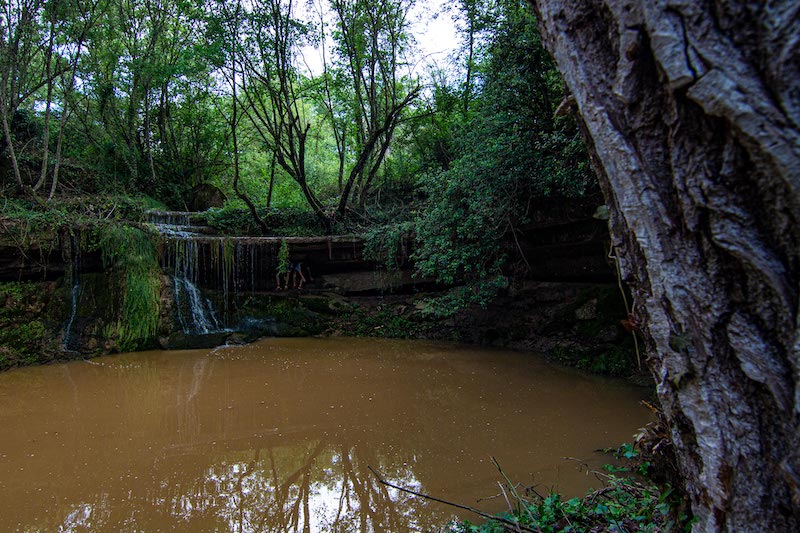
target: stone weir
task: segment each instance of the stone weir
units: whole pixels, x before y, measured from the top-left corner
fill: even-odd
[[[259,237],[217,236],[213,229],[196,223],[197,214],[189,212],[150,211],[148,215],[149,224],[161,234],[159,255],[162,268],[171,276],[176,316],[185,335],[207,335],[234,329],[248,329],[254,325],[251,310],[247,310],[257,296],[277,290],[278,259],[281,246],[285,243],[290,263],[302,263],[302,270],[309,281],[343,272],[373,272],[375,264],[363,259],[363,241],[359,236],[347,235],[315,237]],[[313,288],[322,288],[322,283],[316,283]]]
[[[304,269],[310,269],[313,275],[355,271],[366,271],[374,269],[374,263],[365,260],[363,239],[355,235],[341,235],[310,237],[286,237],[220,236],[215,234],[212,228],[193,224],[196,213],[152,211],[147,213],[151,225],[162,235],[161,254],[162,266],[169,272],[189,279],[198,286],[223,292],[236,291],[259,291],[275,289],[279,250],[282,243],[286,242],[290,262],[303,262]]]
[[[427,309],[425,299],[444,289],[431,281],[412,277],[412,265],[405,260],[400,271],[386,271],[364,257],[364,241],[357,235],[306,237],[232,237],[217,235],[214,229],[203,225],[196,212],[148,212],[149,230],[158,232],[159,278],[158,325],[155,332],[137,342],[121,341],[120,327],[126,323],[126,291],[129,271],[105,267],[93,236],[76,227],[53,232],[26,246],[0,240],[0,302],[5,301],[6,321],[0,324],[0,368],[60,358],[152,347],[180,348],[245,340],[262,335],[312,335],[327,331],[345,331],[351,334],[410,335],[417,326],[415,313]],[[515,283],[490,317],[477,311],[473,320],[459,319],[452,328],[436,326],[429,329],[447,337],[471,339],[458,324],[480,333],[481,324],[503,322],[511,327],[507,338],[543,336],[525,333],[531,324],[542,324],[543,331],[569,313],[559,311],[561,300],[572,298],[588,283],[602,283],[617,292],[615,275],[608,262],[606,223],[591,217],[595,205],[571,202],[549,202],[535,208],[536,218],[519,230],[508,248],[509,257],[521,252],[524,258],[506,266]],[[284,243],[291,262],[301,262],[309,281],[302,291],[276,290],[277,259]],[[374,313],[374,324],[343,323],[362,315]],[[400,256],[407,258],[410,250],[405,245]],[[501,319],[498,309],[508,311],[509,316]]]

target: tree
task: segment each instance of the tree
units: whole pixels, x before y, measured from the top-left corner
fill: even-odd
[[[51,80],[54,75],[50,68],[50,61],[42,56],[52,52],[52,47],[42,43],[41,17],[44,6],[43,0],[11,0],[6,2],[0,14],[0,117],[8,156],[11,161],[15,182],[19,191],[30,187],[23,181],[16,152],[12,130],[12,122],[17,111],[37,91]],[[41,68],[45,69],[46,74],[39,72]]]
[[[223,69],[224,74],[231,88],[231,102],[232,110],[229,121],[232,142],[234,179],[232,185],[234,192],[246,205],[252,217],[263,233],[268,232],[268,227],[258,213],[255,205],[245,193],[240,189],[240,167],[239,126],[240,122],[238,86],[243,80],[243,72],[240,76],[239,66],[242,62],[240,56],[242,52],[241,41],[241,27],[244,16],[244,12],[241,2],[237,0],[234,6],[227,2],[223,2],[218,5],[220,16],[219,20],[224,28],[223,36],[227,40],[225,48],[230,59],[230,69]],[[272,187],[272,178],[270,184],[270,195]]]
[[[423,274],[435,276],[443,283],[473,282],[493,290],[497,285],[484,282],[502,275],[501,267],[505,262],[506,242],[513,242],[528,216],[532,198],[553,195],[572,197],[584,195],[594,183],[576,125],[571,119],[554,115],[563,90],[554,65],[544,48],[535,26],[533,16],[525,3],[519,0],[502,2],[496,21],[495,33],[487,44],[486,56],[479,66],[481,91],[475,97],[466,120],[455,127],[452,144],[455,157],[444,172],[431,172],[425,179],[428,201],[416,224],[416,266]],[[439,97],[443,105],[452,107],[455,99]]]
[[[800,527],[800,351],[798,319],[798,281],[800,274],[800,103],[798,92],[800,26],[798,4],[791,0],[763,4],[589,0],[559,1],[535,0],[542,30],[584,122],[611,215],[610,224],[618,262],[636,297],[635,316],[647,338],[650,363],[672,434],[699,531],[797,531]]]
[[[454,18],[458,29],[462,35],[463,41],[461,52],[465,54],[464,65],[465,70],[463,88],[461,92],[462,110],[466,116],[469,112],[471,103],[475,94],[475,72],[481,56],[481,42],[485,32],[497,23],[498,7],[496,0],[459,0],[454,3],[458,13]]]
[[[83,49],[71,64],[80,83],[71,89],[65,100],[76,134],[67,148],[73,160],[84,166],[100,186],[107,190],[125,189],[146,192],[178,205],[183,203],[180,198],[189,188],[219,171],[225,143],[225,127],[215,108],[217,81],[210,75],[220,62],[217,42],[207,38],[208,20],[202,2],[195,0],[72,0],[57,3],[61,9],[74,13],[69,30],[85,40]],[[71,81],[66,74],[60,82],[66,89]],[[88,32],[77,31],[89,25]]]
[[[358,189],[361,203],[363,205],[389,149],[395,131],[406,109],[420,94],[420,86],[411,86],[411,81],[403,77],[400,70],[408,44],[408,11],[412,3],[407,0],[330,0],[337,20],[336,42],[341,63],[340,68],[350,80],[350,117],[354,125],[353,129],[355,160],[342,189],[337,211],[341,215],[345,215],[354,187]],[[344,150],[346,145],[342,142],[339,149]]]
[[[48,199],[53,199],[57,189],[62,158],[62,148],[67,122],[72,112],[70,100],[75,98],[75,82],[84,45],[105,6],[102,0],[68,0],[60,2],[52,2],[46,7],[49,29],[48,47],[46,51],[45,67],[46,95],[45,102],[44,131],[42,135],[42,159],[39,179],[33,187],[35,193],[45,184],[49,174],[50,126],[51,110],[56,82],[60,82],[61,86],[59,106],[59,121],[50,190]]]
[[[326,233],[332,232],[331,220],[309,183],[306,166],[307,142],[311,123],[307,115],[303,99],[308,90],[296,67],[296,57],[307,27],[295,18],[294,7],[292,0],[257,0],[253,2],[248,39],[248,50],[242,57],[246,71],[247,80],[242,90],[247,103],[245,110],[267,149],[273,153],[278,164],[300,187],[307,203],[317,217]]]

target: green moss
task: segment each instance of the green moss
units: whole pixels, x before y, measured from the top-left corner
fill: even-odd
[[[104,266],[111,274],[117,273],[122,281],[122,285],[118,299],[120,312],[117,321],[106,326],[104,335],[116,341],[120,350],[127,351],[141,347],[156,335],[159,323],[161,280],[155,239],[153,235],[134,227],[116,224],[109,224],[97,228],[98,245],[102,253]]]
[[[0,338],[0,369],[46,361],[54,358],[53,335],[48,329],[41,316],[45,307],[46,293],[39,283],[0,283]]]
[[[125,221],[142,221],[146,209],[163,208],[163,204],[145,196],[136,196],[112,195],[110,196],[82,196],[45,203],[39,203],[25,199],[5,198],[0,201],[0,219],[5,221],[2,240],[5,244],[14,245],[24,249],[36,246],[41,247],[55,247],[58,233],[62,228],[71,228],[96,225],[99,221],[104,224]]]
[[[613,346],[592,357],[585,357],[578,361],[577,367],[588,371],[594,374],[616,377],[624,377],[630,375],[634,370],[636,363],[635,354],[632,341],[628,341],[620,345]]]
[[[348,335],[364,337],[400,338],[398,339],[424,337],[430,325],[414,321],[400,314],[390,307],[374,309],[358,306],[354,306],[348,310],[343,311],[341,320],[340,329],[346,329]]]
[[[318,313],[308,308],[306,299],[289,297],[271,296],[259,303],[253,309],[254,313],[247,313],[251,316],[255,315],[259,318],[274,318],[278,325],[278,331],[280,336],[292,337],[309,336],[321,334],[324,329],[324,321]],[[314,301],[309,307],[317,305]]]
[[[337,313],[331,307],[330,302],[328,299],[320,297],[304,297],[299,300],[305,308],[312,312],[324,315],[331,315]]]
[[[41,349],[46,339],[46,328],[40,321],[35,320],[6,327],[0,329],[0,345],[6,350],[0,350],[0,368],[17,364],[32,364],[38,362]]]
[[[282,274],[288,271],[290,266],[289,252],[288,245],[287,241],[281,239],[281,242],[278,253],[278,263],[277,268],[278,273]]]

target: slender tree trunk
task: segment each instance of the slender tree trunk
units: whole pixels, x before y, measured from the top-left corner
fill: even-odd
[[[663,0],[535,0],[544,37],[575,100],[594,149],[610,216],[612,236],[623,271],[635,294],[636,316],[647,336],[650,365],[666,412],[699,531],[800,531],[800,338],[798,298],[800,275],[800,97],[797,90],[800,77],[800,5],[794,0],[776,0],[765,7],[758,2],[667,2]]]
[[[463,100],[463,111],[465,115],[469,112],[472,94],[472,77],[474,64],[475,28],[475,22],[476,10],[474,6],[466,2],[464,7],[466,11],[468,28],[467,31],[468,32],[467,39],[468,55],[466,63],[466,73]]]
[[[386,133],[383,139],[374,163],[369,170],[364,184],[360,192],[359,201],[359,206],[363,209],[371,191],[371,187],[383,162],[391,142],[394,130],[394,125]]]
[[[145,149],[147,153],[148,166],[150,171],[151,184],[154,189],[157,185],[158,181],[156,175],[152,151],[151,120],[150,93],[149,83],[145,88],[144,103],[144,112],[145,110],[144,121]]]
[[[47,85],[46,104],[44,122],[44,130],[42,138],[42,161],[39,179],[33,187],[33,191],[37,192],[45,183],[48,171],[50,126],[52,98],[54,80],[52,74],[52,60],[54,39],[55,35],[54,24],[51,20],[48,46],[45,57],[45,73],[47,81]]]
[[[25,188],[21,176],[11,133],[8,116],[7,107],[2,94],[0,94],[0,120],[2,121],[3,133],[6,140],[6,145],[12,165],[12,169],[18,189],[22,192]]]
[[[266,224],[258,214],[255,206],[246,194],[239,190],[240,168],[238,137],[238,123],[239,119],[238,112],[237,77],[237,62],[236,49],[239,38],[238,28],[238,17],[241,7],[237,1],[234,24],[232,63],[232,75],[231,79],[232,93],[232,113],[231,128],[234,156],[234,176],[233,185],[234,191],[239,198],[244,201],[250,212],[252,217],[265,235],[269,231]]]
[[[276,156],[274,152],[271,158],[270,173],[268,186],[267,209],[271,207],[273,193],[274,187],[274,182],[276,167]]]
[[[62,116],[60,122],[60,128],[56,146],[55,159],[53,174],[50,191],[48,196],[48,200],[52,200],[54,197],[57,190],[61,163],[61,159],[63,139],[64,131],[69,114],[66,101],[65,99],[62,109]]]

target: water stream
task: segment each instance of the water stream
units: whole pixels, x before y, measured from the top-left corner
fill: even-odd
[[[457,513],[453,509],[382,487],[366,468],[371,466],[393,483],[494,512],[502,511],[506,502],[496,496],[500,477],[488,458],[496,457],[509,477],[545,493],[553,486],[570,495],[579,495],[598,482],[564,457],[578,457],[596,468],[609,458],[595,450],[630,441],[635,430],[650,420],[647,410],[637,403],[648,392],[617,381],[589,377],[549,365],[531,354],[473,348],[440,343],[365,339],[269,339],[247,346],[175,352],[142,352],[40,367],[15,369],[0,376],[0,531],[285,531],[390,532],[437,531]]]
[[[82,291],[77,273],[73,273],[73,278],[74,277],[71,291],[70,302],[70,311],[69,318],[65,327],[63,337],[63,348],[66,353],[75,349],[72,336],[72,327],[77,315],[81,292]]]
[[[185,334],[207,334],[222,331],[223,327],[217,317],[213,303],[210,299],[203,296],[199,288],[185,276],[176,274],[173,278],[173,288],[179,322]]]
[[[200,252],[203,242],[213,241],[217,248],[222,247],[223,256],[227,255],[224,246],[226,241],[223,237],[203,237],[209,232],[207,227],[192,224],[192,212],[148,211],[148,221],[161,233],[164,243],[161,259],[162,265],[171,273],[178,320],[185,334],[206,334],[224,331],[224,321],[220,319],[211,299],[203,295],[202,290],[198,287],[202,266]],[[227,304],[228,297],[229,275],[225,271],[222,275],[224,292],[223,301]]]
[[[77,316],[82,290],[80,282],[80,247],[78,243],[79,236],[71,233],[68,251],[69,254],[67,274],[66,278],[68,283],[71,283],[69,317],[64,328],[63,336],[62,347],[65,352],[69,352],[75,350],[75,340],[72,335],[72,327]]]

